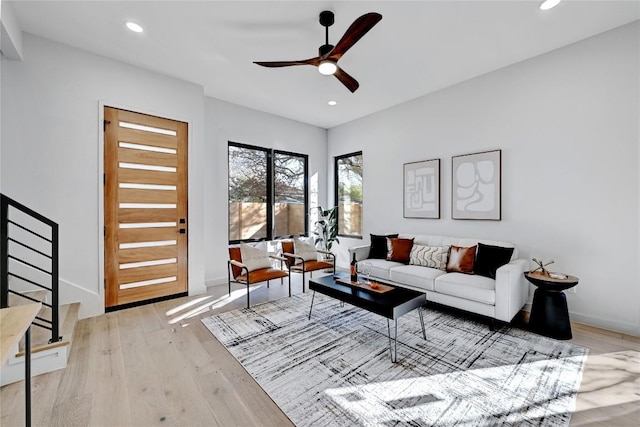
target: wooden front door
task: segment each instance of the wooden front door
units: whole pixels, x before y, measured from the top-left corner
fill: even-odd
[[[105,304],[106,308],[185,293],[187,288],[187,123],[112,108],[104,107],[104,172],[105,244]]]

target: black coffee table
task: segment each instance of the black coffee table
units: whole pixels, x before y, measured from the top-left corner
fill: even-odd
[[[385,293],[378,293],[371,290],[336,282],[335,278],[349,279],[348,275],[339,273],[316,278],[309,279],[309,289],[314,291],[309,314],[310,320],[316,291],[338,300],[387,318],[390,356],[393,363],[397,361],[397,321],[399,317],[417,308],[421,324],[424,339],[426,339],[422,310],[418,309],[426,303],[426,294],[418,291],[397,287]],[[394,320],[394,335],[392,340],[389,320]]]

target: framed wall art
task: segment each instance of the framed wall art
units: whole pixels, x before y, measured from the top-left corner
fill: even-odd
[[[404,164],[403,211],[403,217],[408,218],[421,218],[440,219],[440,159],[432,159],[423,161],[408,163]]]
[[[501,220],[501,150],[489,151],[452,157],[452,219],[493,220]]]

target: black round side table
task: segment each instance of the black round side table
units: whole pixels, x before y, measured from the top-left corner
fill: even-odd
[[[566,340],[571,339],[572,335],[565,293],[563,291],[577,285],[579,280],[577,277],[567,275],[566,278],[555,278],[540,272],[525,272],[524,275],[527,280],[537,287],[535,291],[529,321],[529,326],[530,330],[542,335],[557,339]]]

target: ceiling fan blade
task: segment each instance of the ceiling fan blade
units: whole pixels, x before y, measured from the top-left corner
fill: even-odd
[[[288,66],[309,65],[318,66],[320,62],[320,57],[317,57],[298,61],[270,61],[264,62],[258,61],[254,61],[254,65],[255,64],[266,67],[284,67]]]
[[[336,61],[340,59],[347,50],[348,50],[382,19],[382,14],[372,12],[361,16],[354,21],[337,44],[329,54],[328,57]]]
[[[359,88],[359,84],[354,78],[339,67],[338,67],[334,75],[341,82],[353,93]]]

